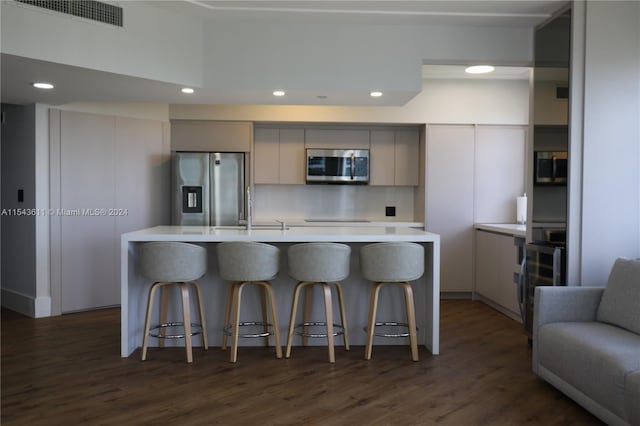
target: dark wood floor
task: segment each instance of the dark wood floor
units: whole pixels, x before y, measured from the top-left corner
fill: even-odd
[[[276,360],[272,348],[241,348],[237,365],[228,364],[227,353],[215,348],[205,351],[195,349],[193,366],[184,363],[184,351],[176,349],[150,349],[149,360],[141,363],[138,350],[130,359],[120,359],[119,308],[34,320],[3,309],[1,329],[1,425],[200,425],[213,424],[236,425],[543,425],[596,425],[601,423],[572,401],[532,374],[530,366],[530,350],[518,324],[478,302],[462,301],[444,301],[441,306],[441,355],[433,356],[424,348],[420,349],[421,361],[412,363],[408,347],[375,346],[372,362],[363,361],[363,347],[355,347],[348,353],[338,349],[335,365],[327,364],[325,348],[295,348],[290,360]]]

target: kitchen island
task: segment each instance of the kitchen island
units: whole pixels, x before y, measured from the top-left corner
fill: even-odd
[[[351,345],[364,345],[366,336],[363,329],[367,321],[370,283],[361,276],[359,265],[359,247],[369,243],[391,241],[402,241],[419,243],[425,247],[425,275],[413,283],[419,343],[424,345],[435,355],[439,353],[439,308],[440,240],[439,235],[408,227],[387,227],[377,226],[295,227],[283,229],[271,227],[255,227],[251,229],[232,227],[174,226],[158,226],[121,235],[121,357],[128,357],[141,345],[143,333],[147,296],[151,283],[140,275],[137,263],[137,248],[141,243],[157,241],[175,241],[195,243],[207,248],[209,253],[208,271],[199,281],[202,287],[209,343],[212,347],[221,343],[225,295],[227,283],[218,276],[215,255],[216,243],[230,241],[252,241],[273,244],[281,249],[280,273],[272,282],[275,290],[278,314],[282,331],[286,330],[295,281],[287,276],[286,249],[291,244],[309,242],[335,242],[348,244],[352,247],[350,276],[343,281]],[[402,294],[391,291],[382,295],[377,320],[402,320],[404,315]],[[243,315],[251,316],[251,311],[259,312],[260,303],[256,293],[255,299],[247,302],[255,309],[243,307]],[[405,338],[379,340],[376,344],[406,344]],[[242,344],[257,345],[262,343],[262,339],[243,339]],[[311,339],[318,341],[310,344],[327,344],[321,339]],[[180,313],[177,302],[172,312]],[[150,346],[156,345],[155,339],[151,339]],[[198,345],[199,339],[194,339],[194,345]],[[318,312],[314,304],[313,313]]]

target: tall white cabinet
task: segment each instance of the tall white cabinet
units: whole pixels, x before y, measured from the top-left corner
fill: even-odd
[[[468,125],[453,126],[443,125],[428,125],[426,138],[427,148],[426,173],[426,230],[441,235],[441,292],[470,292],[472,287],[474,197],[474,126]]]
[[[515,198],[523,193],[525,185],[526,126],[455,125],[427,125],[426,142],[427,149],[426,170],[426,229],[441,235],[441,289],[443,293],[467,293],[473,291],[474,223],[515,223]]]
[[[170,148],[168,136],[168,123],[152,120],[145,120],[67,111],[51,110],[51,207],[59,212],[51,217],[51,261],[52,313],[71,312],[120,304],[119,263],[120,233],[156,225],[168,223],[170,192]]]

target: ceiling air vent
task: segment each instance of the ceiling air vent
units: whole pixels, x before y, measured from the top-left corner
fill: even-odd
[[[116,26],[123,27],[123,15],[122,8],[120,7],[97,1],[91,0],[16,0],[17,2],[54,11]]]

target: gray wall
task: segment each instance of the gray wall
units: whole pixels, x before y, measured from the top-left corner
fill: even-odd
[[[36,237],[35,216],[20,216],[14,215],[13,209],[34,209],[36,204],[36,175],[35,171],[36,157],[36,129],[35,125],[36,109],[35,105],[19,106],[2,104],[2,109],[5,118],[1,128],[1,170],[2,198],[1,205],[3,212],[1,224],[2,262],[2,306],[11,306],[17,304],[16,309],[30,309],[27,300],[36,298]],[[17,189],[24,189],[24,202],[18,202]]]
[[[572,80],[572,110],[570,143],[571,161],[570,167],[569,258],[569,282],[575,285],[604,286],[614,259],[621,256],[635,258],[640,256],[640,2],[609,2],[591,1],[584,3],[574,3],[574,44]]]

